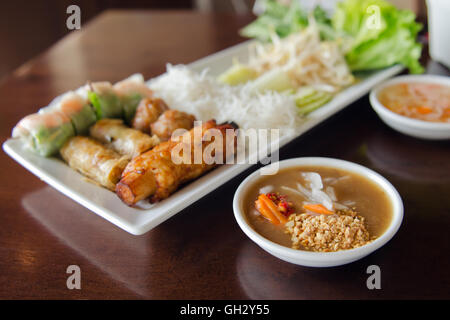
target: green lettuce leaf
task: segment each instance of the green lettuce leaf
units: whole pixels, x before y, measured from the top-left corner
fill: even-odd
[[[398,63],[407,67],[411,73],[423,73],[423,68],[419,63],[422,47],[416,40],[418,32],[422,29],[422,25],[416,22],[414,13],[407,10],[400,10],[385,0],[345,0],[337,5],[336,11],[332,19],[333,28],[338,32],[344,32],[352,38],[351,47],[345,56],[351,70],[356,71],[377,69],[387,67]]]
[[[88,94],[88,98],[94,109],[98,120],[102,118],[102,112],[99,98],[97,94],[95,92],[89,91]]]
[[[56,154],[68,139],[75,135],[74,128],[70,122],[67,122],[57,127],[52,128],[42,127],[33,135],[32,140],[33,138],[32,146],[35,152],[36,152],[42,156],[48,157]]]
[[[121,102],[122,104],[125,122],[130,126],[134,117],[138,106],[143,97],[141,94],[137,93],[133,94],[130,94],[122,97]]]
[[[308,12],[301,8],[298,1],[293,1],[290,6],[285,6],[274,0],[267,0],[264,2],[265,12],[254,21],[242,29],[241,28],[240,34],[245,37],[258,39],[261,41],[266,42],[271,40],[271,35],[275,33],[282,38],[287,36],[292,33],[297,32],[308,26]],[[313,15],[320,30],[322,38],[327,39],[334,38],[334,34],[330,19],[327,14],[320,6],[316,6],[313,11]]]
[[[89,90],[88,94],[88,98],[94,109],[98,120],[105,118],[121,118],[123,115],[123,111],[122,104],[119,98],[116,94],[107,92],[100,94]]]

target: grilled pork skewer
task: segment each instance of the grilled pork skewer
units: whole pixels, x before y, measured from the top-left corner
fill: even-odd
[[[206,163],[202,153],[211,143],[216,143],[213,129],[220,131],[222,141],[218,141],[215,146],[220,146],[222,150],[216,150],[210,154],[216,159],[221,159],[222,163],[225,163],[227,155],[234,154],[236,145],[235,129],[231,124],[217,125],[214,119],[202,124],[201,128],[194,128],[180,136],[177,141],[171,140],[160,144],[154,148],[134,158],[126,167],[119,182],[116,186],[116,194],[128,205],[134,205],[139,201],[147,198],[151,196],[151,201],[155,202],[166,198],[177,189],[179,185],[195,178],[199,176],[217,165],[216,161],[209,161]],[[202,158],[200,163],[194,163],[194,144],[198,143],[194,138],[195,130],[201,130],[201,136],[203,138],[201,142]],[[179,157],[180,163],[176,163],[172,161],[172,151],[175,147],[180,149]],[[182,141],[190,141],[190,154],[184,154],[181,147]],[[232,139],[227,139],[227,129],[231,130],[232,135]],[[182,159],[191,161],[181,161]]]
[[[143,98],[140,102],[137,108],[136,113],[132,122],[132,128],[136,129],[146,133],[150,133],[150,124],[158,120],[158,117],[165,111],[169,109],[165,102],[159,98]]]
[[[181,128],[188,130],[192,129],[194,125],[195,117],[192,115],[181,111],[175,110],[167,110],[154,122],[150,124],[151,133],[159,137],[161,141],[166,141],[170,139],[174,131]]]

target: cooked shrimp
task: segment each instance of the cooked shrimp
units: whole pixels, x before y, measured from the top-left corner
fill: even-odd
[[[26,135],[29,135],[33,131],[38,130],[43,127],[48,128],[52,128],[57,127],[65,123],[70,123],[70,118],[64,114],[58,111],[54,111],[50,113],[39,113],[31,114],[27,116],[20,120],[13,130],[12,136],[15,138]]]
[[[153,91],[145,85],[144,81],[141,75],[136,77],[133,76],[128,78],[114,84],[114,89],[119,96],[122,96],[139,93],[142,97],[151,98],[153,95]]]
[[[88,103],[82,97],[74,93],[69,93],[61,100],[60,109],[60,111],[69,116],[78,112]]]

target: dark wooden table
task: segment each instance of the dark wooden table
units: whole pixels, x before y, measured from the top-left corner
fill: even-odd
[[[237,186],[255,167],[232,180],[148,233],[138,237],[128,234],[51,188],[8,157],[4,152],[0,154],[0,298],[38,298],[101,299],[105,298],[196,299],[333,299],[450,298],[449,228],[450,220],[450,142],[422,141],[404,136],[386,127],[371,109],[366,96],[281,150],[280,159],[304,156],[320,156],[340,158],[360,163],[380,173],[392,182],[404,199],[405,219],[397,235],[384,247],[360,261],[341,267],[319,269],[302,267],[283,262],[264,252],[243,234],[234,219],[232,209],[232,197]],[[17,121],[25,115],[33,112],[61,93],[78,87],[88,80],[102,80],[117,81],[139,71],[149,78],[164,72],[166,63],[187,63],[245,40],[237,36],[237,30],[250,21],[252,17],[174,12],[108,11],[62,40],[50,49],[18,69],[0,85],[0,140],[4,141]],[[381,267],[381,290],[367,290],[367,267],[373,263]],[[70,264],[81,267],[81,290],[68,290],[66,269]],[[434,62],[428,62],[428,71],[449,74],[446,69]]]

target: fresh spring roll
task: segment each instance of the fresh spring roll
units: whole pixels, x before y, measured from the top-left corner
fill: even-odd
[[[40,155],[48,157],[56,154],[67,140],[75,134],[70,118],[61,112],[55,110],[47,113],[37,113],[29,115],[22,119],[14,128],[12,134],[13,138],[19,138],[23,140],[28,148]]]
[[[93,110],[86,99],[84,99],[78,94],[74,92],[68,92],[62,97],[60,101],[55,104],[49,106],[41,109],[38,113],[45,113],[52,112],[55,110],[59,111],[69,117],[74,127],[76,134],[80,135],[87,134],[90,126],[96,122],[96,116]]]
[[[127,156],[122,156],[93,139],[82,136],[75,136],[65,143],[60,152],[62,157],[68,164],[72,168],[78,171],[90,179],[91,179],[110,190],[114,190],[116,184],[120,179],[121,175],[129,160]]]
[[[143,98],[150,98],[153,96],[153,92],[147,87],[141,74],[135,74],[126,79],[116,83],[114,86],[114,90],[115,90],[121,101],[124,113],[124,117],[126,124],[131,125],[133,119],[137,108],[140,102]]]
[[[138,130],[130,128],[124,125],[122,120],[116,119],[102,119],[90,128],[90,135],[101,142],[106,144],[111,148],[121,154],[126,155],[132,158],[152,148],[160,142],[159,138],[156,136],[150,136]]]
[[[123,114],[123,110],[121,101],[112,87],[111,83],[107,82],[97,82],[89,84],[88,98],[93,107],[98,120],[106,118],[122,118]]]

